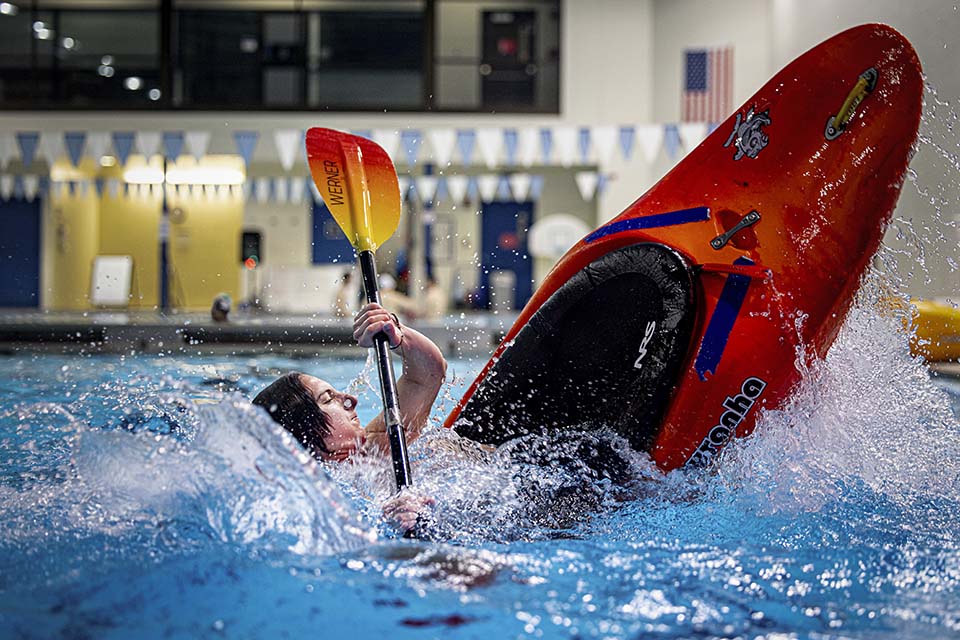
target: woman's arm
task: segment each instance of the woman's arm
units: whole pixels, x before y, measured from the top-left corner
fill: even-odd
[[[403,368],[401,377],[396,381],[401,420],[408,442],[416,440],[426,423],[445,377],[446,363],[440,350],[429,338],[409,327],[400,325],[386,309],[376,303],[369,303],[361,309],[354,321],[354,336],[360,346],[368,348],[373,347],[373,337],[382,330],[386,334],[391,348],[401,356]],[[367,443],[372,444],[385,453],[389,452],[389,445],[385,432],[385,424],[382,413],[366,426]]]

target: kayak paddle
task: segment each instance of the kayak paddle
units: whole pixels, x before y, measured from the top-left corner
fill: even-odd
[[[369,139],[326,128],[310,128],[306,135],[306,151],[312,177],[333,217],[357,251],[367,303],[380,303],[375,262],[375,250],[393,235],[399,224],[401,208],[398,178],[392,161],[383,148]],[[393,467],[398,491],[412,483],[404,433],[400,417],[396,385],[386,333],[380,332],[374,338],[387,433],[389,438]]]

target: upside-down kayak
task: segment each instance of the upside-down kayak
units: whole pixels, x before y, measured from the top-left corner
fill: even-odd
[[[731,438],[752,432],[760,409],[782,406],[799,379],[798,358],[823,357],[833,342],[897,201],[919,126],[923,86],[919,61],[911,45],[896,31],[884,25],[865,25],[845,31],[807,52],[776,75],[657,184],[620,215],[583,238],[554,267],[445,423],[471,439],[492,444],[544,429],[599,425],[613,428],[665,470],[709,462]]]

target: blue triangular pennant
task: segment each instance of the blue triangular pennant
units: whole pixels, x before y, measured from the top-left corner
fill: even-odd
[[[496,199],[502,201],[509,201],[513,200],[509,181],[507,175],[501,175],[498,183],[496,195]]]
[[[628,160],[631,159],[634,147],[636,135],[636,128],[633,126],[621,126],[619,132],[619,141],[622,154],[624,158]]]
[[[420,130],[408,129],[401,132],[401,140],[406,156],[407,163],[410,167],[416,164],[420,146],[423,141]]]
[[[20,150],[21,160],[24,166],[28,167],[33,163],[39,141],[40,133],[31,131],[29,132],[18,132],[16,135],[17,142]]]
[[[74,167],[78,166],[82,157],[86,140],[86,132],[80,131],[74,131],[72,132],[65,132],[64,137],[65,144],[70,160]]]
[[[476,176],[470,176],[467,186],[467,199],[471,201],[476,201],[479,197],[479,185],[478,180]]]
[[[17,175],[14,180],[13,197],[21,200],[25,199],[25,192],[24,187],[23,176]]]
[[[589,127],[582,127],[579,129],[578,144],[581,164],[586,164],[589,157],[591,142],[591,131]]]
[[[549,128],[542,128],[540,132],[541,142],[541,148],[542,162],[548,165],[552,156],[553,144],[553,131]]]
[[[366,129],[362,129],[358,130],[351,130],[351,134],[371,140],[373,140],[373,134],[372,130]]]
[[[676,158],[678,152],[681,145],[679,130],[676,124],[668,124],[664,126],[664,146],[668,155],[671,160]]]
[[[604,192],[610,181],[610,177],[609,174],[604,174],[602,173],[598,175],[598,180],[596,188],[596,194],[599,196]]]
[[[175,162],[181,154],[184,143],[184,131],[171,131],[162,133],[162,141],[165,157],[167,160]]]
[[[244,161],[248,168],[258,141],[259,132],[255,131],[235,131],[234,138],[238,152]]]
[[[712,123],[708,123],[707,130],[707,135],[708,135],[714,132],[720,125],[720,123],[716,122],[710,122]]]
[[[476,131],[471,129],[462,129],[457,131],[456,145],[459,152],[464,166],[468,166],[472,164],[476,141]]]
[[[113,132],[112,136],[114,149],[116,153],[121,167],[126,164],[133,147],[135,136],[134,132]]]
[[[541,197],[544,185],[544,177],[541,175],[534,175],[531,179],[530,191],[529,196],[529,200],[538,201]]]
[[[506,128],[503,132],[506,161],[507,165],[515,165],[516,163],[519,138],[518,131],[513,128]]]
[[[105,183],[105,179],[100,177],[95,179],[95,186],[96,192],[98,197],[102,197],[104,189]]]

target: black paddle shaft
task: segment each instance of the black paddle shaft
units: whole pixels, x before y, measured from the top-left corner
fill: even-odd
[[[374,348],[376,353],[379,377],[381,385],[381,394],[384,404],[384,417],[391,450],[391,455],[397,488],[398,491],[412,483],[404,430],[401,423],[396,383],[392,366],[388,338],[382,331],[374,336]],[[380,304],[375,260],[373,251],[360,251],[358,257],[360,265],[364,290],[367,302]]]

